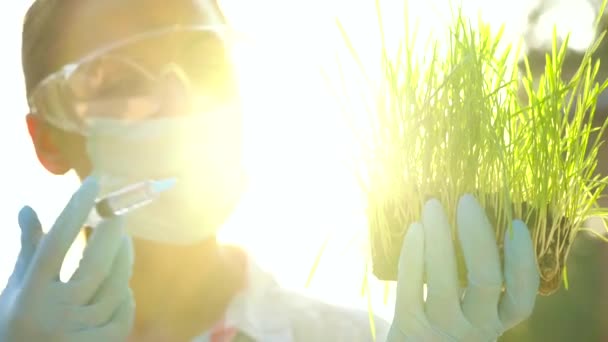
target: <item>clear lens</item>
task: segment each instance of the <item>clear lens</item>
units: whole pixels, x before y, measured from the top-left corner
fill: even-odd
[[[31,110],[55,126],[65,130],[84,134],[94,119],[116,119],[132,122],[157,117],[188,114],[194,111],[210,110],[235,99],[237,89],[225,37],[216,31],[208,28],[178,29],[152,32],[120,42],[66,67],[48,77],[34,90],[30,99]]]

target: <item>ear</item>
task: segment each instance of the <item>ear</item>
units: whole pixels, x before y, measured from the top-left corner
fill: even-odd
[[[68,172],[71,168],[70,164],[63,155],[52,134],[52,128],[37,115],[29,114],[26,117],[27,127],[38,158],[43,167],[53,174],[56,175],[62,175]]]

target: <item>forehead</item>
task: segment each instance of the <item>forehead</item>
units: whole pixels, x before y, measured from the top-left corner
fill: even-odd
[[[223,18],[214,0],[81,0],[74,3],[69,9],[62,24],[62,35],[56,46],[61,64],[65,64],[79,59],[100,48],[112,43],[137,34],[173,25],[211,25],[223,23]],[[159,46],[155,49],[158,54],[171,52],[172,44],[178,45],[180,42],[163,41],[163,46]]]

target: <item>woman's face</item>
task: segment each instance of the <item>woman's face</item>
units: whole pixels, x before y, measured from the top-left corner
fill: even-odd
[[[214,1],[177,0],[173,1],[159,0],[81,0],[70,8],[62,27],[62,35],[55,50],[61,52],[56,56],[57,64],[64,65],[76,62],[102,48],[129,37],[176,25],[187,26],[215,25],[225,23]],[[183,67],[188,74],[208,62],[215,65],[214,58],[222,58],[216,43],[206,40],[196,40],[197,36],[192,34],[182,34],[163,38],[142,40],[135,44],[123,47],[116,51],[115,55],[135,62],[153,73],[159,71],[169,63],[176,63]],[[83,179],[90,174],[92,169],[87,152],[87,142],[85,137],[75,134],[58,132],[64,135],[59,148],[72,169]],[[216,67],[213,71],[215,79],[221,79],[229,77],[230,72],[223,72]],[[52,127],[41,123],[39,130],[57,130]],[[205,95],[220,97],[226,93],[216,94],[214,89]],[[147,245],[152,249],[158,249],[154,243],[137,243]],[[49,144],[47,140],[34,141],[35,144]],[[44,146],[37,151],[55,151]]]

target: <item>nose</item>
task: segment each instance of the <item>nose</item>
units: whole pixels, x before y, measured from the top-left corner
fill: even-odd
[[[191,111],[192,87],[189,78],[181,67],[175,63],[171,63],[165,66],[158,79],[158,91],[157,95],[162,103],[159,115],[165,116],[185,115]]]

